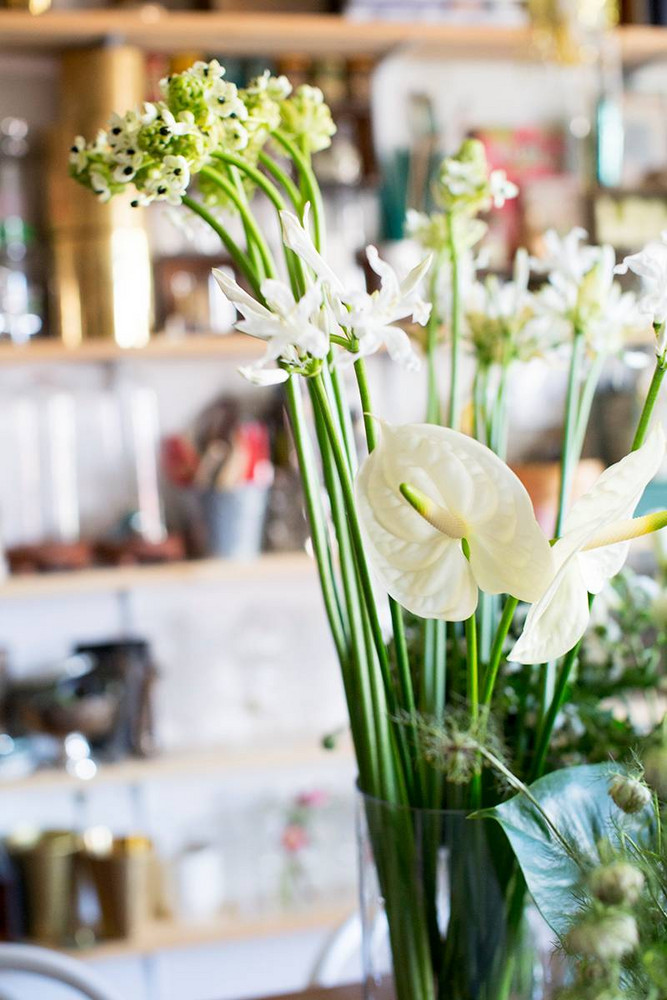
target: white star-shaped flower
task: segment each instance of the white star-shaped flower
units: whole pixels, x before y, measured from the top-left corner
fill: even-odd
[[[655,324],[661,325],[667,323],[667,230],[661,234],[660,241],[651,242],[640,252],[626,257],[616,269],[616,273],[625,273],[630,270],[642,279],[642,293],[639,297],[638,304],[642,312],[651,317]],[[664,332],[656,352],[661,355],[667,347]]]
[[[381,280],[380,288],[372,293],[352,292],[343,299],[349,311],[343,318],[346,327],[352,330],[359,344],[358,356],[365,356],[374,353],[384,345],[393,360],[412,370],[419,369],[420,363],[407,334],[397,323],[410,317],[414,322],[424,325],[428,320],[432,306],[420,297],[420,285],[430,266],[432,258],[429,254],[400,281],[394,269],[379,257],[377,249],[370,245],[366,251],[369,264]]]
[[[239,331],[266,341],[268,346],[265,355],[256,363],[239,370],[245,377],[257,384],[274,384],[287,379],[287,372],[273,363],[279,360],[297,365],[300,360],[299,355],[305,353],[319,359],[326,358],[329,347],[329,336],[318,324],[320,307],[322,302],[322,290],[319,284],[312,285],[300,299],[296,300],[287,283],[268,278],[261,284],[261,292],[266,304],[260,303],[241,287],[236,281],[223,271],[214,268],[213,274],[219,286],[227,298],[237,307],[244,319],[235,325]]]
[[[456,431],[432,425],[409,424],[401,426],[382,425],[380,443],[362,465],[356,481],[357,506],[370,562],[388,593],[407,609],[422,617],[458,621],[470,617],[478,603],[478,588],[488,593],[508,593],[525,600],[536,600],[553,572],[552,551],[535,518],[530,498],[518,478],[495,454],[475,440]],[[469,558],[464,554],[463,538],[469,551]]]
[[[505,171],[500,169],[496,169],[490,172],[489,181],[489,188],[492,201],[495,208],[499,208],[503,207],[506,201],[511,200],[517,197],[519,193],[519,187],[508,179]]]
[[[631,534],[623,523],[632,516],[646,486],[656,474],[665,456],[665,436],[661,426],[656,425],[642,447],[606,470],[591,489],[573,505],[565,521],[563,535],[553,546],[553,555],[557,570],[542,596],[530,609],[522,634],[509,656],[510,661],[533,664],[554,660],[571,650],[583,635],[589,620],[588,594],[598,594],[607,582],[620,571],[627,557]]]
[[[304,206],[303,223],[292,213],[284,210],[280,212],[282,235],[284,245],[295,253],[314,273],[321,283],[337,294],[341,294],[343,290],[341,281],[327,262],[317,250],[310,233],[310,202]]]
[[[306,205],[303,224],[292,213],[281,211],[283,241],[314,273],[326,290],[332,319],[357,339],[359,346],[357,354],[342,354],[339,361],[350,363],[360,357],[370,355],[385,345],[391,358],[409,368],[416,369],[420,363],[405,331],[395,324],[411,316],[415,323],[424,324],[428,321],[431,306],[422,299],[419,292],[421,283],[430,266],[432,255],[428,255],[400,281],[394,269],[380,258],[374,245],[367,248],[367,257],[372,268],[381,279],[381,288],[371,294],[357,290],[346,290],[338,277],[314,246],[309,230],[309,206]]]

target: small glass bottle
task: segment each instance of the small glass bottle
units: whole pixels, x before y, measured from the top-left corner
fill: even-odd
[[[30,219],[29,197],[26,166],[28,126],[23,119],[7,117],[0,121],[0,336],[21,344],[42,332],[44,325],[43,289],[39,277],[39,260],[35,236],[35,228]]]

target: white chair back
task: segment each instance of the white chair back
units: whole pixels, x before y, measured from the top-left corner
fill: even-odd
[[[75,959],[38,946],[8,943],[0,943],[0,972],[18,972],[32,974],[48,981],[60,983],[78,991],[87,1000],[121,1000],[121,998],[109,988],[85,965]]]

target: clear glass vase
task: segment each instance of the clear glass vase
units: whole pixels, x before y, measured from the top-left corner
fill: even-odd
[[[550,933],[532,905],[508,843],[499,826],[490,820],[468,819],[464,812],[401,808],[360,793],[358,797],[358,830],[365,1000],[545,1000],[554,996],[563,979]]]

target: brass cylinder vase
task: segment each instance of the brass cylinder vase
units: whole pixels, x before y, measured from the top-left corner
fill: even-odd
[[[94,199],[68,175],[68,151],[75,135],[94,136],[115,110],[121,111],[139,105],[145,94],[144,58],[140,51],[127,45],[65,51],[62,58],[60,121],[50,140],[48,206],[53,258],[51,315],[54,331],[69,348],[89,339],[113,339],[121,347],[141,347],[149,341],[152,319],[152,281],[149,245],[143,210],[130,207],[129,198],[118,197],[105,204]]]

